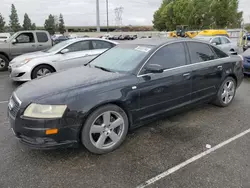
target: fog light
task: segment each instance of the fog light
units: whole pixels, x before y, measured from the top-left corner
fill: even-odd
[[[46,131],[46,135],[50,135],[57,134],[58,133],[58,129],[49,129],[47,130]]]

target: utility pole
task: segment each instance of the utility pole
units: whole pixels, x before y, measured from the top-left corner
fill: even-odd
[[[97,32],[100,32],[100,13],[99,4],[99,0],[96,0],[96,20],[97,28]]]
[[[107,18],[107,33],[109,33],[109,11],[108,13],[109,9],[108,0],[106,0],[106,4]]]

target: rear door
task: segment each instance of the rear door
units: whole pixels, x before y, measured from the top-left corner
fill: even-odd
[[[221,46],[222,48],[225,52],[229,52],[231,49],[235,49],[234,48],[232,45],[231,41],[225,37],[219,37],[221,38],[221,44],[222,42]]]
[[[144,69],[142,69],[138,77],[140,82],[138,86],[138,90],[140,91],[140,116],[142,120],[149,118],[155,115],[163,113],[186,105],[190,103],[191,99],[191,88],[192,84],[191,77],[191,68],[187,64],[187,58],[185,46],[183,42],[178,42],[163,47],[156,52],[145,65],[144,67],[151,64],[157,64],[162,66],[166,70],[162,73],[156,73],[146,74]]]
[[[188,49],[190,57],[190,62],[192,69],[192,100],[195,101],[203,100],[207,100],[208,97],[214,96],[217,92],[219,86],[222,79],[223,73],[223,68],[221,60],[219,59],[209,44],[197,42],[187,42]]]
[[[92,59],[93,59],[92,54],[91,45],[91,41],[89,40],[85,40],[77,42],[76,42],[64,48],[69,50],[67,53],[63,54],[61,54],[60,60],[56,62],[56,67],[60,70],[66,69],[83,65],[87,63]]]
[[[49,38],[49,37],[46,32],[45,32],[39,31],[41,32],[36,32],[37,44],[37,49],[39,50],[43,50],[48,48],[52,46],[52,43],[50,39]]]

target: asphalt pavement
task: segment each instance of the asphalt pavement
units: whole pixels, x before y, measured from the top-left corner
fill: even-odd
[[[64,149],[48,151],[32,150],[20,144],[10,130],[7,115],[7,103],[12,91],[20,84],[14,84],[9,80],[7,71],[0,73],[0,188],[48,188],[83,188],[100,188],[130,188],[142,185],[148,180],[157,176],[201,153],[208,150],[207,145],[213,147],[245,131],[250,129],[250,78],[246,78],[237,92],[234,102],[228,108],[221,108],[206,104],[189,111],[168,118],[162,119],[142,127],[130,133],[122,146],[117,150],[111,153],[104,155],[94,155],[90,153],[83,148],[73,149]],[[246,134],[214,151],[186,165],[167,176],[160,178],[153,183],[148,185],[148,187],[171,188],[194,188],[198,187],[205,188],[215,187],[222,188],[250,188],[250,134]]]

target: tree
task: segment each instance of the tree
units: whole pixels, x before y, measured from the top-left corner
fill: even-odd
[[[5,23],[4,18],[1,14],[0,12],[0,32],[4,32],[5,27]]]
[[[26,30],[31,30],[32,28],[31,20],[30,19],[27,13],[25,13],[24,18],[23,25],[23,29]]]
[[[55,34],[56,30],[55,18],[54,17],[51,13],[48,17],[49,18],[45,20],[45,22],[44,26],[45,30],[47,30],[51,35]]]
[[[58,29],[61,34],[63,34],[65,32],[65,28],[63,16],[64,15],[60,14],[59,19],[59,24]]]
[[[34,22],[31,26],[31,30],[36,30],[36,24]]]
[[[9,17],[10,19],[9,24],[12,31],[16,32],[20,30],[21,26],[20,26],[18,17],[16,9],[13,3],[11,6],[11,13]]]

